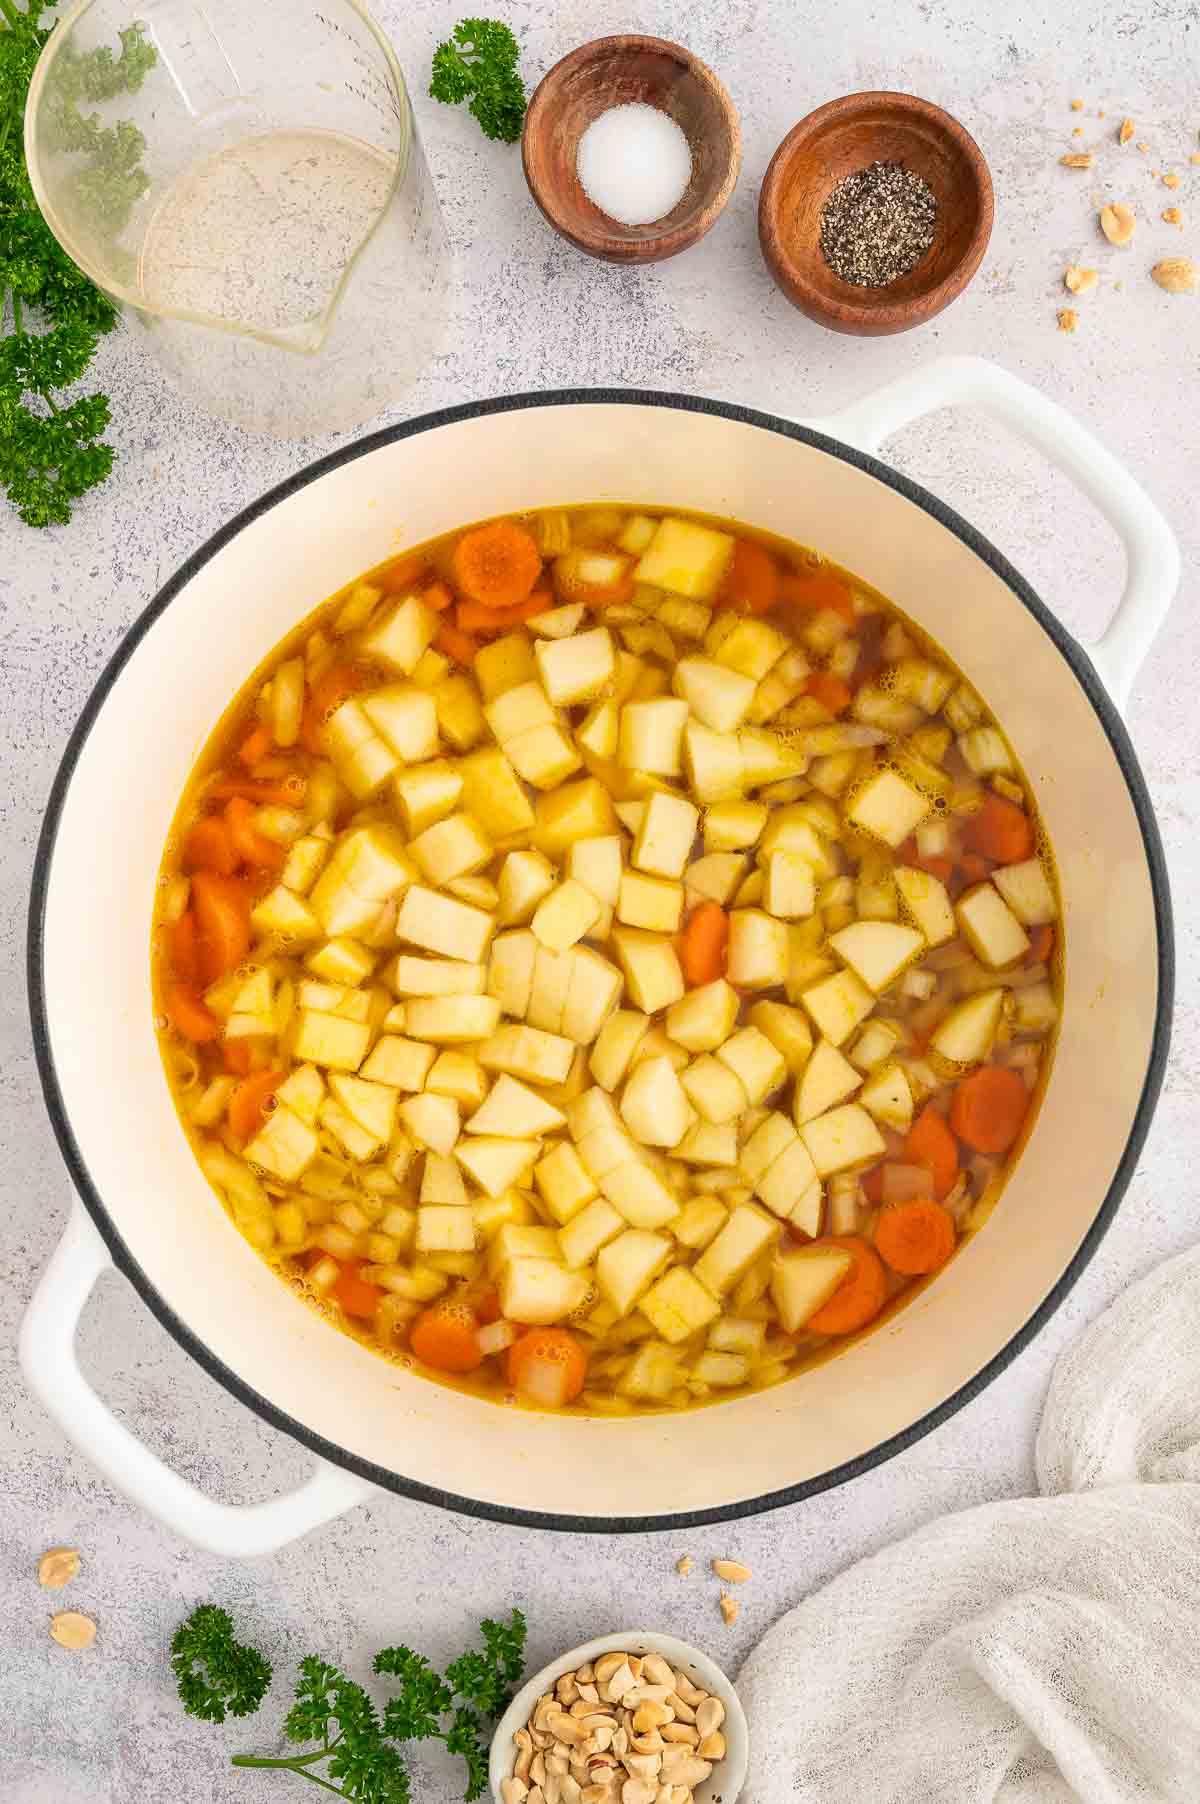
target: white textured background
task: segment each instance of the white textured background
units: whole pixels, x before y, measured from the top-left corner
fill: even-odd
[[[1046,6],[1045,0],[842,0],[836,8],[810,0],[652,0],[636,18],[609,0],[508,0],[532,77],[587,37],[633,26],[685,41],[720,71],[741,111],[746,154],[739,190],[708,240],[676,262],[634,273],[589,263],[554,238],[526,198],[518,152],[483,142],[472,121],[422,98],[431,49],[457,17],[447,0],[386,0],[377,8],[404,61],[458,260],[458,296],[446,353],[394,416],[482,395],[555,384],[627,383],[704,393],[801,414],[824,412],[943,351],[983,352],[1082,416],[1149,489],[1184,541],[1184,590],[1135,692],[1130,722],[1166,840],[1179,919],[1179,1000],[1171,1074],[1139,1171],[1101,1251],[1052,1324],[985,1394],[905,1455],[833,1494],[751,1523],[688,1536],[699,1570],[687,1584],[674,1577],[677,1537],[613,1540],[543,1536],[459,1519],[384,1496],[287,1553],[234,1568],[190,1551],[125,1505],[81,1462],[21,1389],[13,1350],[19,1312],[63,1224],[68,1187],[41,1105],[24,1007],[23,949],[29,870],[44,801],[67,733],[108,654],[162,581],[235,510],[308,460],[309,449],[254,440],[198,416],[118,334],[101,349],[96,379],[113,397],[118,472],[65,529],[34,534],[0,510],[0,1126],[5,1218],[0,1257],[0,1792],[7,1804],[148,1804],[293,1796],[299,1780],[229,1772],[226,1752],[271,1743],[276,1711],[241,1732],[191,1722],[174,1703],[163,1656],[172,1626],[196,1600],[223,1599],[280,1663],[311,1649],[361,1674],[374,1648],[399,1639],[450,1658],[481,1615],[524,1605],[536,1662],[597,1632],[634,1623],[671,1628],[734,1664],[780,1610],[847,1563],[942,1512],[1030,1489],[1032,1433],[1054,1354],[1125,1282],[1195,1237],[1196,966],[1197,680],[1195,593],[1199,297],[1169,299],[1148,282],[1154,260],[1200,246],[1200,19],[1194,0]],[[826,335],[787,306],[760,264],[755,225],[757,190],[773,147],[796,119],[821,101],[863,86],[908,89],[949,107],[979,139],[995,176],[998,220],[988,256],[968,295],[930,327],[897,340],[859,341]],[[936,416],[892,445],[892,458],[986,532],[1082,637],[1102,628],[1118,592],[1123,561],[1114,538],[1063,480],[1020,446],[971,417]],[[303,1457],[198,1371],[115,1277],[89,1307],[81,1335],[85,1368],[125,1421],[188,1476],[229,1500],[257,1497],[300,1476]],[[92,1652],[70,1657],[47,1638],[51,1601],[32,1580],[36,1555],[56,1541],[80,1546],[85,1568],[62,1602],[94,1612],[101,1632]],[[732,1552],[755,1568],[736,1632],[724,1630],[700,1562]],[[1073,338],[1054,328],[1066,262],[1096,263],[1103,275]],[[1127,199],[1141,219],[1132,251],[1108,249],[1093,226],[1101,199]],[[1076,122],[1104,149],[1089,174],[1058,168]],[[447,1804],[461,1793],[435,1762],[414,1787],[421,1804]],[[1127,112],[1152,155],[1110,142]],[[1153,181],[1150,167],[1182,171],[1174,196]],[[1186,216],[1182,234],[1157,218],[1174,201]]]

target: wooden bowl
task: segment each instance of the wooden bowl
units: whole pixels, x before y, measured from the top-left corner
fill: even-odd
[[[977,270],[990,238],[994,213],[992,181],[979,146],[953,117],[930,103],[908,94],[879,91],[853,94],[825,104],[800,121],[783,140],[770,163],[760,192],[759,235],[764,258],[779,288],[806,316],[836,331],[856,335],[887,335],[928,322],[961,294]],[[886,287],[864,288],[842,281],[827,264],[819,243],[822,208],[838,181],[876,161],[899,162],[925,179],[939,201],[934,243],[914,269]]]
[[[622,34],[594,40],[567,55],[544,76],[527,109],[522,144],[524,170],[531,194],[550,225],[578,249],[596,258],[619,263],[647,263],[673,257],[698,241],[715,222],[736,185],[742,156],[738,116],[727,91],[710,68],[681,46],[649,35]],[[636,102],[655,106],[673,118],[689,140],[693,166],[689,186],[672,212],[650,224],[623,225],[602,212],[584,193],[575,168],[579,138],[597,116],[612,106]]]

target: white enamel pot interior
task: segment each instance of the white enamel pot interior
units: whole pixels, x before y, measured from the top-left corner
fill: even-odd
[[[1131,1171],[1157,1094],[1169,1027],[1171,935],[1167,887],[1154,822],[1130,743],[1093,665],[1003,559],[958,517],[869,455],[766,415],[684,398],[593,391],[482,403],[394,427],[317,463],[246,511],[182,568],[139,620],[105,673],[70,745],[52,799],[39,858],[31,931],[31,988],[41,1070],[52,1115],[74,1182],[110,1254],[175,1338],[236,1395],[338,1468],[303,1520],[261,1532],[255,1546],[271,1545],[354,1500],[367,1481],[441,1505],[535,1526],[631,1530],[723,1519],[807,1496],[858,1473],[929,1430],[997,1373],[1059,1301],[1101,1236]],[[273,1275],[233,1227],[201,1176],[172,1109],[152,1023],[148,952],[157,868],[174,809],[194,761],[228,701],[281,637],[334,589],[396,549],[481,518],[540,505],[608,501],[707,510],[814,544],[910,611],[961,666],[1013,738],[1057,851],[1066,912],[1067,1000],[1054,1073],[1035,1129],[994,1219],[926,1293],[880,1331],[796,1382],[707,1411],[618,1420],[519,1415],[406,1373],[331,1330]],[[1169,598],[1171,539],[1151,509],[1139,523],[1129,497],[1141,495],[1100,448],[1075,425],[1075,469],[1127,533],[1134,587],[1095,659],[1119,680],[1121,658],[1134,663]],[[843,437],[862,441],[916,413],[983,383],[1015,415],[1050,406],[989,366],[964,361],[926,371],[921,393],[844,415]],[[50,1330],[31,1313],[23,1349],[26,1374],[45,1402],[117,1482],[169,1516],[124,1454],[90,1444],[82,1401],[66,1402],[67,1360],[47,1351]],[[176,1508],[175,1525],[206,1544],[245,1549]],[[1053,409],[1030,435],[1054,449],[1066,418]],[[74,1274],[76,1315],[95,1272]]]

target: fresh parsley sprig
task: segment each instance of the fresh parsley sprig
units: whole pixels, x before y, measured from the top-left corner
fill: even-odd
[[[37,207],[24,157],[23,122],[29,83],[51,28],[42,22],[52,0],[0,0],[0,333],[0,486],[27,525],[42,526],[69,521],[74,501],[109,475],[113,448],[100,442],[109,422],[109,403],[103,394],[86,395],[66,405],[54,396],[83,377],[101,336],[116,324],[116,310],[60,248]],[[105,127],[95,113],[85,114],[81,106],[138,89],[157,56],[136,24],[122,32],[119,57],[104,46],[80,55],[67,47],[59,53],[47,91],[45,125],[50,146],[78,158],[73,180],[78,203],[110,233],[118,233],[148,181],[141,167],[143,136],[128,120]],[[46,330],[31,329],[34,317]]]
[[[469,109],[487,138],[514,143],[520,138],[527,101],[524,84],[517,70],[519,47],[511,28],[498,21],[474,18],[461,21],[454,29],[451,38],[437,47],[433,59],[430,93],[433,98],[453,105],[470,98]]]
[[[297,1754],[232,1756],[237,1768],[271,1768],[290,1771],[339,1796],[366,1804],[411,1804],[411,1780],[400,1748],[411,1742],[438,1740],[466,1761],[466,1804],[481,1797],[488,1783],[488,1728],[503,1712],[522,1673],[526,1626],[522,1613],[515,1609],[506,1624],[487,1619],[480,1624],[484,1649],[465,1652],[440,1675],[425,1657],[402,1645],[381,1650],[374,1659],[374,1673],[397,1680],[398,1688],[379,1711],[364,1688],[314,1655],[301,1660],[293,1704],[283,1726],[288,1740],[305,1748]],[[172,1660],[185,1710],[206,1720],[223,1721],[226,1714],[243,1715],[258,1707],[270,1681],[271,1668],[262,1655],[234,1641],[229,1613],[215,1606],[199,1606],[175,1634]],[[205,1676],[195,1673],[196,1663],[204,1664]]]

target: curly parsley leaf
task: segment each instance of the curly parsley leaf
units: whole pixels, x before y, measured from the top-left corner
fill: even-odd
[[[509,26],[497,21],[473,18],[458,23],[449,39],[438,46],[433,58],[430,94],[434,98],[452,105],[470,99],[469,109],[488,138],[512,143],[520,138],[527,100],[524,84],[517,69],[520,48]]]
[[[177,1677],[179,1693],[187,1712],[204,1720],[223,1722],[228,1714],[237,1717],[250,1715],[259,1707],[272,1679],[271,1665],[256,1649],[243,1645],[234,1639],[232,1618],[226,1610],[212,1605],[199,1605],[176,1631],[171,1644],[173,1669]]]

